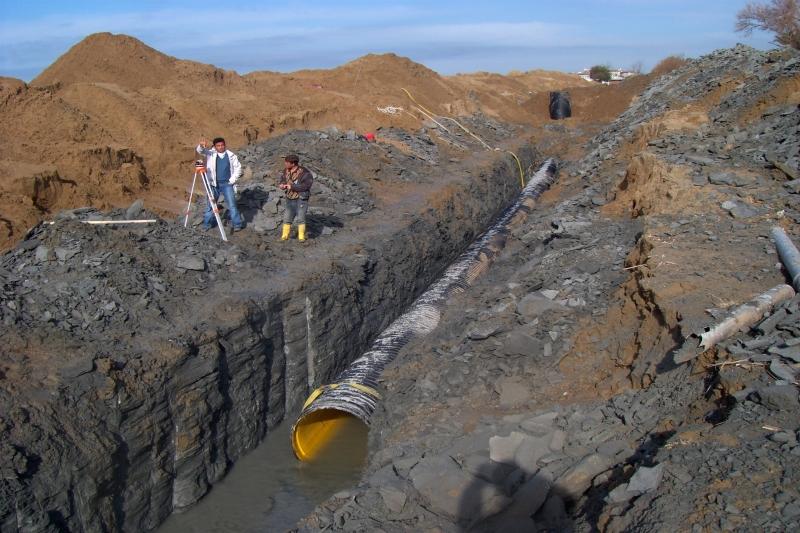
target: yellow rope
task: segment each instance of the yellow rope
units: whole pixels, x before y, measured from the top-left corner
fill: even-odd
[[[334,383],[320,386],[311,393],[305,402],[302,408],[303,411],[309,406],[321,395],[325,392],[338,388],[341,386],[349,386],[373,397],[379,400],[381,399],[381,395],[375,389],[359,383],[351,382],[346,382],[342,383]]]
[[[352,386],[352,387],[373,397],[379,400],[381,399],[381,395],[376,390],[372,388],[359,383],[346,383],[346,385]]]
[[[419,103],[407,89],[401,87],[401,90],[406,93],[411,100],[417,105],[421,112],[427,116],[443,129],[449,133],[449,130],[438,122],[433,117],[434,113],[427,109]],[[454,118],[448,117],[443,117],[455,123],[464,131],[476,139],[485,147],[490,150],[492,150],[491,146],[489,145],[475,134],[469,130]],[[521,186],[525,187],[524,173],[519,159],[515,153],[509,150],[505,150],[498,148],[494,148],[495,151],[503,151],[512,155],[518,166],[520,176]]]

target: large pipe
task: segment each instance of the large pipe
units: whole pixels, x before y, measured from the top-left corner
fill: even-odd
[[[771,234],[774,240],[780,258],[790,275],[792,284],[796,290],[800,290],[800,280],[797,279],[800,277],[800,253],[786,233],[781,227],[776,226],[772,228]]]
[[[377,391],[379,377],[388,363],[392,361],[403,347],[413,339],[427,335],[437,327],[444,306],[449,297],[464,291],[485,271],[505,246],[510,227],[524,219],[534,206],[536,199],[555,181],[557,166],[553,160],[547,160],[523,189],[517,201],[477,240],[412,305],[409,311],[399,317],[376,339],[370,349],[337,376],[333,383],[318,388],[310,395],[292,429],[292,444],[295,455],[302,461],[312,460],[353,421],[349,418],[354,417],[367,425],[380,397]]]

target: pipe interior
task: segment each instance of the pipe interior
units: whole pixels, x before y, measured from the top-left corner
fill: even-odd
[[[306,462],[325,461],[329,459],[334,460],[342,460],[333,457],[344,450],[353,455],[365,456],[367,447],[368,427],[363,421],[349,413],[339,410],[326,408],[307,413],[298,421],[293,429],[292,444],[295,455],[300,460]],[[333,450],[339,450],[334,455]]]

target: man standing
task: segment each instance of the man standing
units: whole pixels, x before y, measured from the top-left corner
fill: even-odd
[[[231,217],[233,227],[232,232],[242,230],[242,219],[237,208],[233,186],[242,174],[242,168],[237,156],[226,148],[225,140],[221,137],[213,138],[213,149],[208,148],[208,143],[206,139],[201,139],[196,149],[198,153],[206,156],[206,171],[210,179],[213,197],[216,203],[221,193],[224,198]],[[209,201],[203,219],[203,230],[211,229],[211,222],[214,217],[211,205]]]
[[[299,159],[297,155],[291,154],[284,157],[284,171],[280,174],[279,186],[285,193],[285,207],[283,221],[281,240],[285,241],[289,239],[292,223],[296,218],[298,226],[298,240],[302,242],[306,240],[306,215],[310,193],[310,189],[313,183],[313,176],[309,170],[299,165]]]

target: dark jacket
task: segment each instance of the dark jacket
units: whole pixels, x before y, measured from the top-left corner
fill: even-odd
[[[287,198],[290,198],[295,195],[290,194],[291,190],[298,194],[300,199],[304,200],[308,200],[310,196],[310,190],[313,183],[313,176],[311,172],[304,167],[300,166],[296,179],[292,180],[289,179],[285,170],[281,172],[279,179],[279,184],[290,183],[290,190],[285,191]]]

